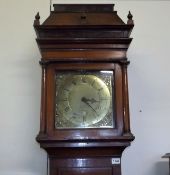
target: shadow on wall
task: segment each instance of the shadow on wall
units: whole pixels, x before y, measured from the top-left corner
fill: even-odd
[[[155,173],[153,174],[158,175],[169,175],[169,169],[168,160],[166,161],[162,161],[158,162],[155,164],[155,168],[153,169],[155,169]]]

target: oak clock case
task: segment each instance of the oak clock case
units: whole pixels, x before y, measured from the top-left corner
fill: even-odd
[[[42,70],[41,107],[40,120],[40,130],[36,139],[42,148],[47,152],[49,160],[49,175],[77,175],[81,174],[90,175],[121,175],[121,162],[122,152],[129,146],[134,137],[130,130],[130,124],[127,69],[129,62],[127,58],[126,53],[131,42],[130,34],[134,26],[131,12],[129,11],[127,24],[121,20],[114,8],[114,4],[59,4],[61,5],[54,4],[54,10],[50,12],[49,16],[41,25],[39,13],[35,16],[34,25],[37,37],[36,40],[42,57],[40,63]]]

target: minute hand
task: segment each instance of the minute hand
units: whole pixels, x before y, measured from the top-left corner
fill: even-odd
[[[98,115],[95,109],[88,103],[86,98],[84,97],[82,97],[81,101],[85,103],[87,105]]]

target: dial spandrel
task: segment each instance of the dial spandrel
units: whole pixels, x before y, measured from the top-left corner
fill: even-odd
[[[114,76],[113,75],[113,71],[97,71],[85,72],[71,71],[67,72],[66,70],[62,72],[56,72],[56,100],[55,123],[55,129],[80,128],[114,128],[113,96],[114,95],[113,90],[114,85],[113,80]]]

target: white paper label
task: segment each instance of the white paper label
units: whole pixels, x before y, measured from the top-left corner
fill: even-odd
[[[112,163],[112,164],[116,165],[114,164],[120,164],[120,158],[113,158],[111,159]]]

